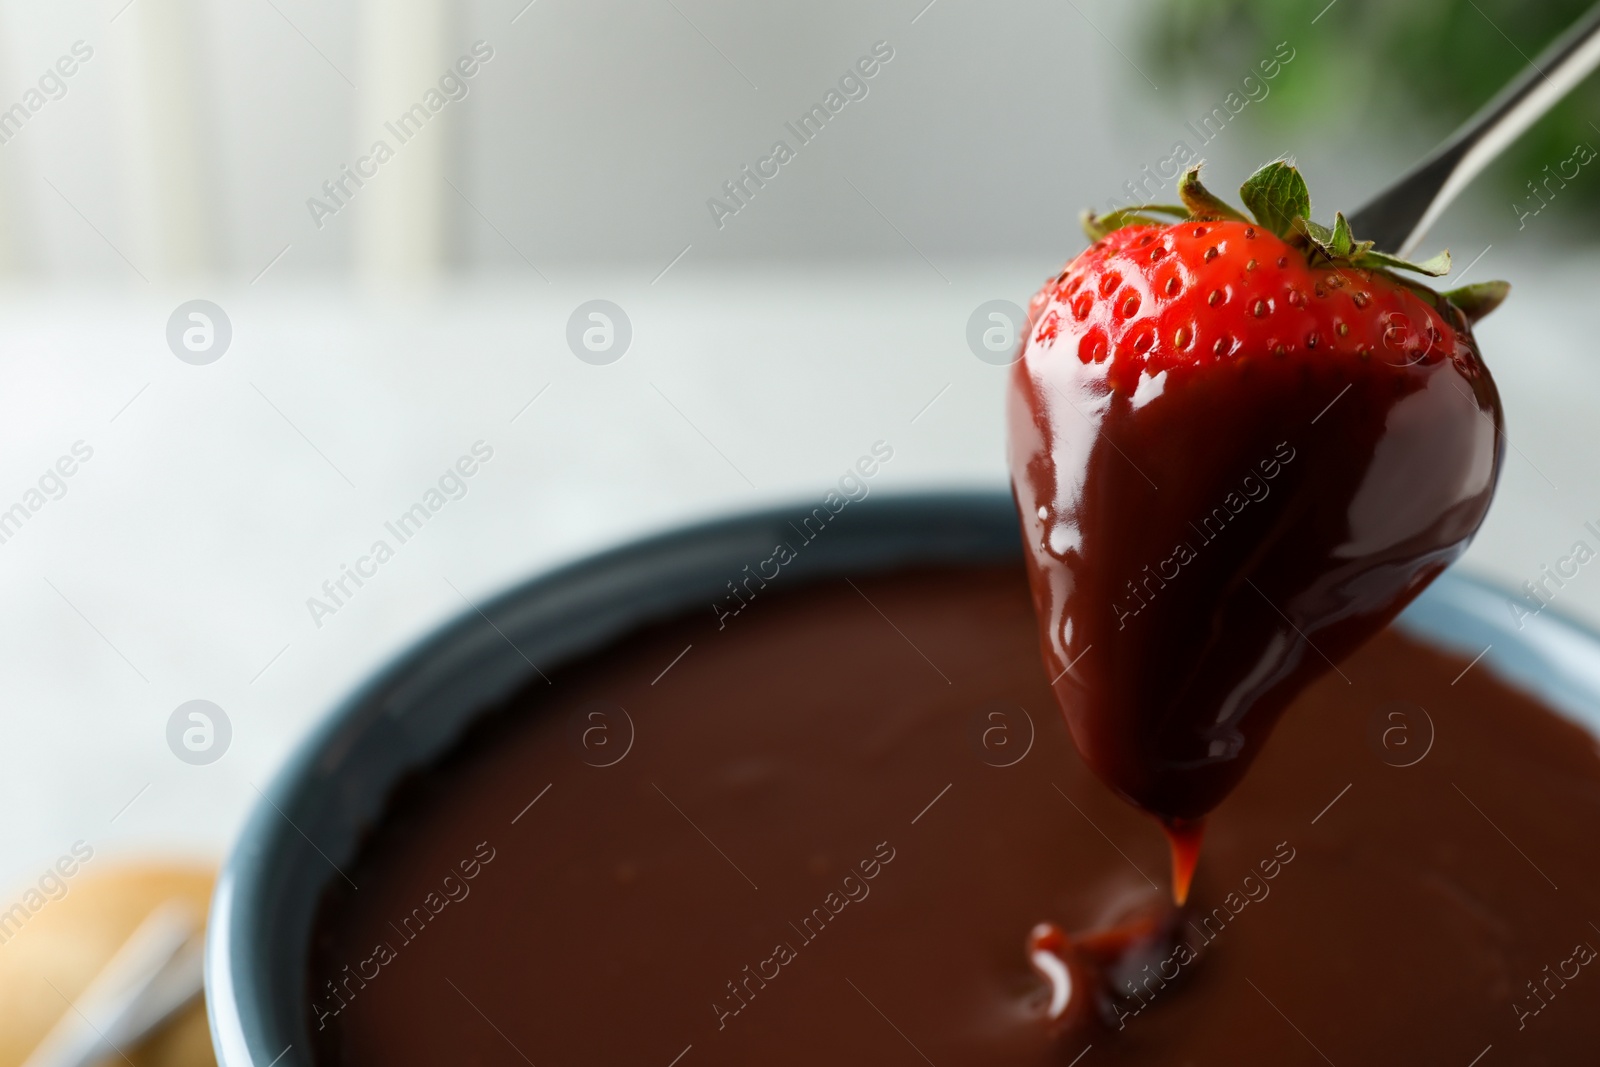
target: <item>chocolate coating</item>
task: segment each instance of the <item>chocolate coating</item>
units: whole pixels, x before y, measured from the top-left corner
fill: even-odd
[[[1346,352],[1173,366],[1134,385],[1116,380],[1117,362],[1085,363],[1072,349],[1029,338],[1012,373],[1008,398],[1009,459],[1029,560],[1045,662],[1077,746],[1101,779],[1130,802],[1166,821],[1202,819],[1240,781],[1290,700],[1388,622],[1463,551],[1488,511],[1502,455],[1499,396],[1467,333],[1453,358],[1397,362]]]
[[[886,574],[769,594],[719,632],[709,613],[644,631],[534,687],[486,720],[456,753],[401,791],[349,872],[359,892],[335,879],[318,917],[307,1010],[320,1064],[670,1064],[810,1064],[1065,1065],[1092,1043],[1082,1065],[1468,1063],[1490,1043],[1496,1063],[1583,1062],[1600,1039],[1600,975],[1576,957],[1595,944],[1600,765],[1593,736],[1496,681],[1481,663],[1452,685],[1465,663],[1387,631],[1353,655],[1299,698],[1250,776],[1214,812],[1183,933],[1199,958],[1192,965],[1157,960],[1105,1019],[1046,1024],[1047,990],[1025,955],[1035,923],[1093,932],[1164,901],[1165,843],[1156,824],[1100,787],[1062,727],[1039,656],[1030,595],[1021,566]],[[624,723],[588,715],[618,705],[632,718],[634,743],[618,761]]]

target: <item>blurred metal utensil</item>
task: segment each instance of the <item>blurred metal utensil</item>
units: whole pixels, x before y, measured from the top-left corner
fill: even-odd
[[[66,1012],[22,1067],[93,1067],[110,1056],[121,1056],[124,1049],[149,1034],[201,993],[203,986],[203,945],[197,921],[189,905],[173,900],[156,909],[140,925]]]
[[[1352,231],[1359,239],[1375,241],[1379,249],[1405,256],[1413,250],[1429,227],[1465,187],[1529,127],[1576,87],[1600,62],[1600,8],[1600,3],[1540,54],[1532,64],[1420,164],[1349,217]]]

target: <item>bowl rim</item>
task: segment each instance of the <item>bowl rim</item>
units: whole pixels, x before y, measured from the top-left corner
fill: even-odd
[[[531,574],[488,600],[453,615],[403,647],[340,698],[293,749],[252,808],[220,871],[211,904],[205,955],[205,1001],[219,1067],[263,1067],[311,1059],[289,1053],[309,1046],[309,1023],[300,994],[286,998],[285,989],[303,978],[311,923],[324,887],[342,872],[333,858],[359,849],[364,828],[381,815],[394,780],[443,751],[485,708],[533,678],[533,658],[552,666],[610,643],[640,625],[687,612],[696,597],[720,593],[719,577],[738,577],[738,567],[821,509],[808,502],[730,514],[656,533]],[[1403,631],[1450,652],[1479,658],[1478,665],[1600,733],[1600,634],[1553,609],[1520,621],[1508,607],[1515,595],[1453,569],[1438,578],[1395,622]],[[905,565],[998,562],[1023,557],[1015,505],[1009,490],[882,494],[848,512],[849,521],[804,544],[792,585],[850,570],[883,570]],[[377,764],[365,786],[347,781],[367,743]],[[301,824],[310,822],[320,846]]]

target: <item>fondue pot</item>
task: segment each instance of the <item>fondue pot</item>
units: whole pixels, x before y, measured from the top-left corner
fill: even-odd
[[[710,609],[724,598],[728,580],[793,533],[790,523],[810,513],[804,505],[722,519],[644,540],[534,577],[447,624],[396,659],[334,708],[282,768],[251,815],[222,871],[212,904],[206,959],[206,992],[216,1056],[222,1067],[264,1067],[311,1061],[307,973],[313,922],[324,890],[352,865],[366,832],[382,818],[391,792],[404,777],[435,762],[476,718],[544,673],[655,621]],[[1550,612],[1516,621],[1507,594],[1452,571],[1435,582],[1395,623],[1411,635],[1476,663],[1594,729],[1600,730],[1600,638]],[[1023,561],[1016,511],[1009,493],[944,494],[873,498],[844,511],[782,569],[785,589],[828,575],[856,576],[910,566],[934,567]]]

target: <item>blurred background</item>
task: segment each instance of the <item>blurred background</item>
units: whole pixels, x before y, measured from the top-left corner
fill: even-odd
[[[1212,188],[1230,190],[1267,158],[1294,155],[1310,179],[1319,217],[1357,206],[1460,123],[1587,5],[1500,0],[1066,0],[729,3],[725,0],[55,0],[0,0],[0,591],[5,733],[0,788],[0,912],[79,841],[93,849],[86,873],[159,858],[212,865],[291,748],[342,695],[420,636],[529,573],[660,528],[735,509],[814,497],[880,438],[896,449],[873,491],[1004,485],[1000,365],[968,344],[968,321],[986,301],[1025,303],[1040,281],[1083,247],[1079,210],[1170,194],[1178,144],[1207,160]],[[1484,175],[1424,245],[1453,249],[1460,278],[1512,280],[1514,297],[1479,333],[1508,410],[1509,458],[1494,512],[1464,565],[1514,590],[1566,553],[1600,512],[1599,356],[1582,315],[1600,268],[1600,161],[1600,96],[1591,82]],[[493,455],[402,545],[386,529],[476,445]],[[1600,624],[1600,571],[1564,585],[1556,608]],[[205,700],[213,730],[200,757],[182,740],[190,701]],[[358,584],[343,576],[382,539],[395,553]]]
[[[908,239],[935,261],[1066,256],[1076,238],[1079,206],[1102,202],[1186,140],[1229,182],[1264,155],[1295,154],[1327,205],[1350,206],[1472,112],[1587,6],[1579,0],[1414,0],[1402,5],[1353,0],[1156,0],[1143,4],[1008,2],[984,13],[940,0],[871,7],[826,1],[753,7],[709,1],[375,0],[329,4],[297,0],[69,0],[48,5],[0,4],[1,107],[24,100],[61,56],[92,52],[72,77],[54,77],[31,115],[2,125],[0,265],[15,283],[146,284],[189,278],[250,283],[462,276],[537,281],[540,265],[611,264],[651,277],[692,242],[686,273],[749,261],[905,256]],[[1600,108],[1588,91],[1551,116],[1490,174],[1440,238],[1509,239],[1527,183],[1595,134]],[[820,140],[737,220],[716,227],[705,203],[721,186],[767,150],[880,39],[895,53]],[[492,56],[414,141],[400,144],[383,124],[394,121],[478,42]],[[397,155],[342,208],[322,187],[384,138]],[[1539,218],[1544,240],[1587,237],[1597,215],[1594,198],[1575,194]],[[336,209],[318,220],[306,204],[314,196]],[[1221,133],[1201,121],[1219,108],[1228,124]],[[1265,79],[1258,64],[1277,57],[1282,71]]]

